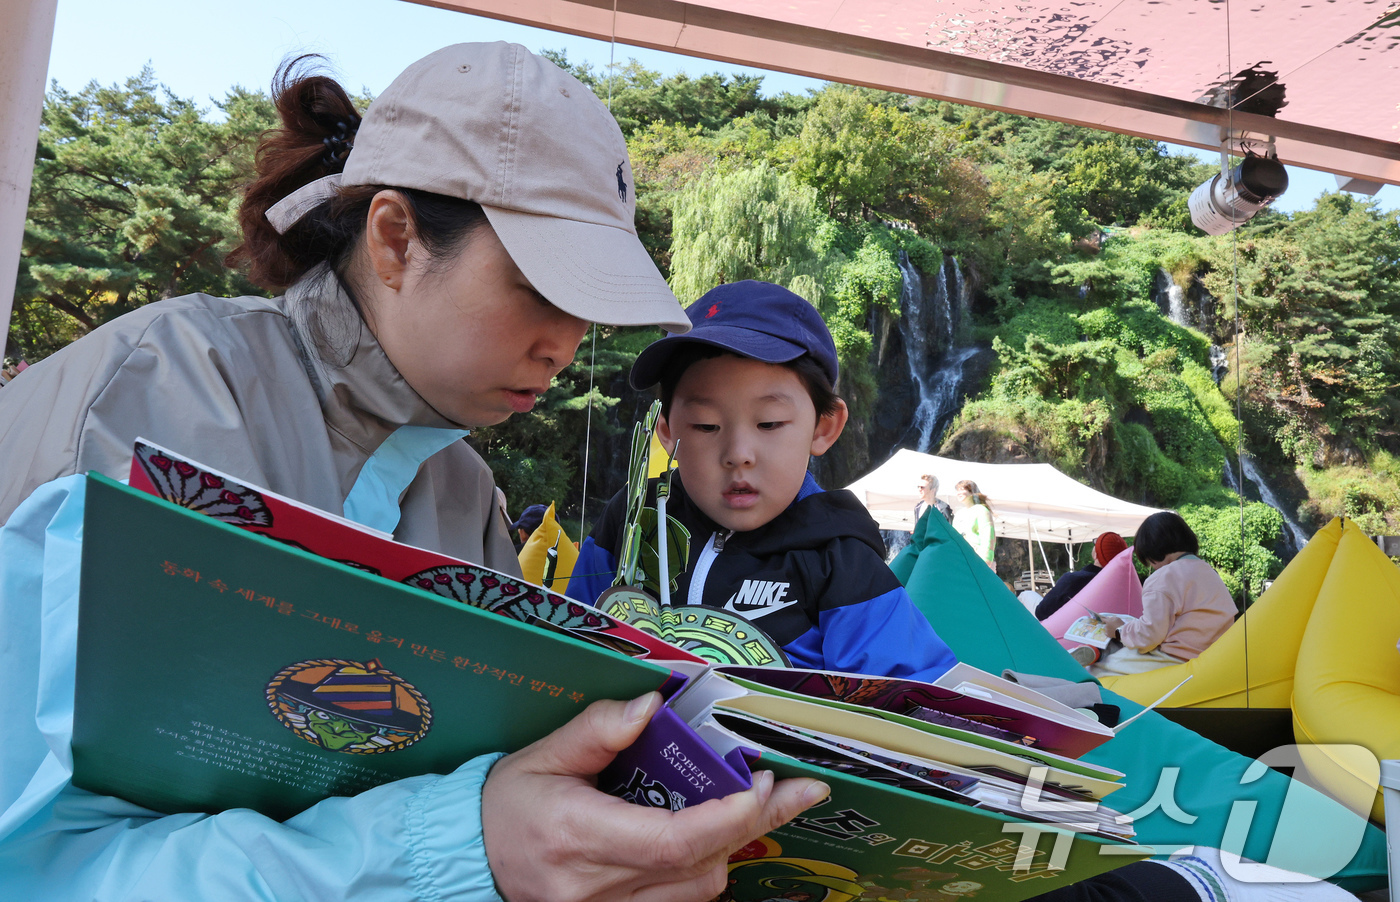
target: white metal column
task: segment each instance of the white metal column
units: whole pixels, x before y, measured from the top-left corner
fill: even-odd
[[[8,333],[30,188],[58,0],[0,0],[0,20],[5,24],[0,30],[0,354]]]

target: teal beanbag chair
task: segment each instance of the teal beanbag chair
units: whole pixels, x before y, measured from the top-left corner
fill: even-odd
[[[1252,859],[1329,879],[1356,893],[1386,885],[1386,850],[1383,832],[1330,798],[1276,770],[1231,751],[1151,711],[1082,759],[1123,772],[1125,786],[1105,801],[1118,812],[1135,812],[1136,841],[1164,854],[1189,844],[1220,847]],[[942,516],[925,516],[919,519],[911,542],[890,565],[915,603],[959,659],[996,675],[1006,669],[1083,681],[1092,679],[1035,619]],[[1124,721],[1143,707],[1106,690],[1104,700],[1121,708]]]

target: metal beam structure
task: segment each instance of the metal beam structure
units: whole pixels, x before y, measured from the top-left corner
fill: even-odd
[[[726,62],[938,99],[1218,151],[1227,130],[1275,137],[1278,156],[1283,162],[1361,180],[1400,184],[1400,143],[1364,133],[1213,106],[1187,99],[1105,83],[1091,70],[1081,77],[985,59],[972,54],[935,49],[916,16],[933,6],[889,0],[834,4],[818,0],[681,2],[677,0],[409,0],[423,4],[588,37]],[[840,20],[841,28],[796,24],[792,19],[839,21],[827,11],[855,7],[864,15]],[[1152,61],[1164,70],[1171,66],[1174,43],[1162,42]],[[1347,0],[1370,22],[1386,10],[1373,10],[1367,0]],[[1353,82],[1335,85],[1338,93],[1363,94],[1368,90]],[[1306,7],[1302,0],[1273,1],[1274,10]],[[1012,26],[1010,44],[1019,34],[1029,45],[1035,39]],[[1220,69],[1225,69],[1228,47],[1222,46]],[[1152,84],[1148,78],[1107,79]],[[1357,42],[1354,35],[1335,43],[1339,46]]]

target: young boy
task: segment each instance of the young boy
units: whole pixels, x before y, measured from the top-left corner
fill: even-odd
[[[659,384],[663,412],[656,431],[666,449],[677,449],[677,473],[666,511],[691,531],[690,554],[672,597],[673,604],[702,604],[738,612],[767,632],[786,651],[794,666],[932,680],[957,662],[883,561],[884,547],[876,523],[851,492],[823,490],[806,470],[811,456],[823,455],[841,435],[849,413],[834,391],[838,370],[835,344],[819,314],[806,300],[775,284],[746,280],[717,287],[687,309],[692,331],[667,336],[644,349],[631,370],[630,383],[639,390]],[[569,594],[591,603],[613,583],[624,524],[626,492],[612,498],[593,533],[583,542]]]

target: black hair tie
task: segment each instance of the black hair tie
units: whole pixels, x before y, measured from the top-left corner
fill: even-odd
[[[327,168],[343,167],[345,161],[353,147],[354,135],[358,128],[358,121],[352,126],[344,120],[337,120],[333,134],[321,140],[326,149],[320,162]]]

